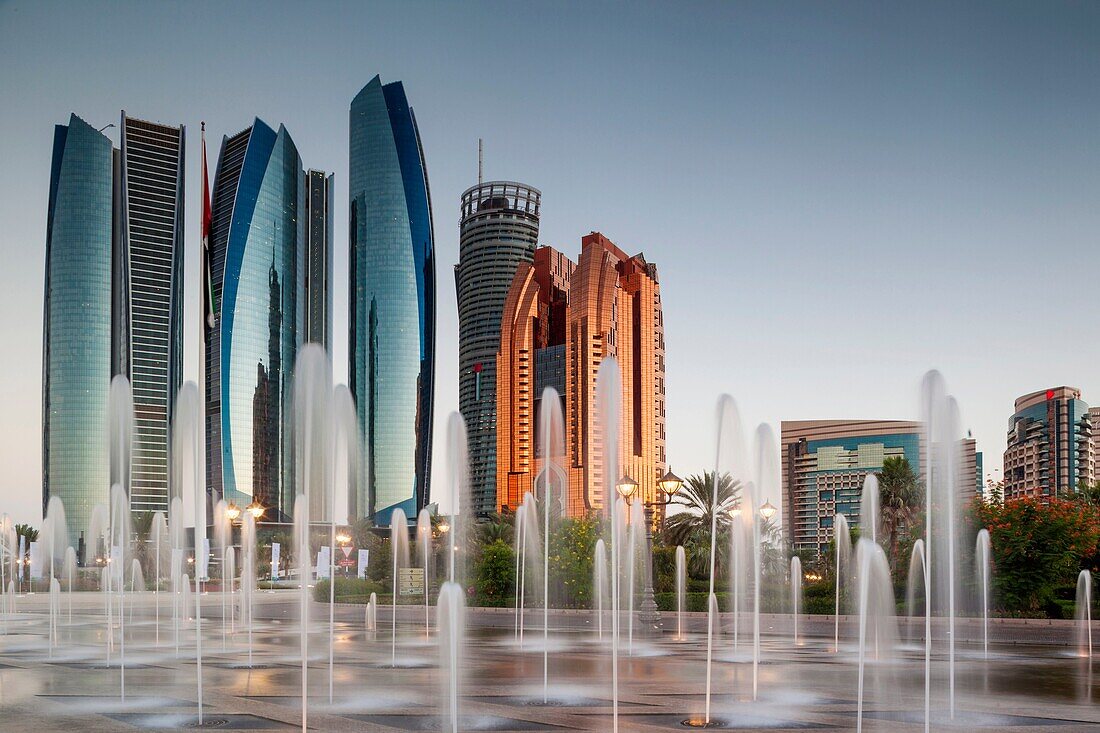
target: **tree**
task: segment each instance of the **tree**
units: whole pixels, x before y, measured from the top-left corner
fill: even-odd
[[[672,504],[682,510],[666,517],[663,538],[665,544],[691,546],[692,570],[697,576],[702,566],[709,566],[709,552],[713,513],[717,511],[717,529],[720,534],[727,534],[732,522],[730,511],[740,501],[740,483],[727,473],[720,475],[718,480],[717,501],[715,501],[714,471],[688,477],[678,492],[673,496]],[[722,542],[717,549],[724,555],[724,548],[729,542]]]
[[[688,552],[688,572],[695,577],[706,576],[710,571],[710,541],[712,513],[716,505],[718,514],[715,530],[719,536],[715,556],[715,571],[721,578],[725,574],[717,569],[725,568],[729,551],[729,529],[734,523],[729,511],[738,504],[741,496],[741,484],[726,472],[718,477],[718,495],[715,503],[714,471],[689,476],[680,489],[672,498],[672,505],[681,508],[678,512],[667,517],[661,535],[663,542],[671,546],[682,545]]]
[[[593,559],[596,542],[600,534],[600,524],[595,518],[568,518],[560,520],[551,528],[549,565],[550,571],[549,586],[551,590],[551,602],[559,607],[592,607],[592,588],[594,568]]]
[[[483,545],[489,545],[498,540],[510,545],[513,544],[513,528],[508,518],[498,514],[494,514],[486,521],[479,523],[477,527],[478,541]]]
[[[21,536],[25,537],[25,543],[29,548],[29,543],[38,539],[39,531],[28,524],[16,524],[14,529],[17,537]]]
[[[977,525],[989,529],[994,567],[993,580],[999,604],[1007,610],[1032,614],[1042,611],[1054,614],[1059,588],[1072,585],[1080,568],[1096,556],[1100,542],[1100,509],[1086,504],[1053,498],[1046,505],[1038,497],[1025,497],[1007,501],[999,505],[975,501],[973,509]]]
[[[1100,507],[1100,481],[1092,482],[1082,479],[1078,484],[1075,497],[1076,501],[1084,505],[1094,507]]]
[[[884,460],[882,469],[878,475],[881,518],[886,531],[891,565],[897,566],[898,558],[899,530],[910,525],[921,504],[922,493],[919,480],[905,457],[889,457]]]
[[[499,539],[483,548],[477,567],[476,589],[478,603],[485,606],[504,606],[514,590],[515,584],[515,553],[509,545]]]

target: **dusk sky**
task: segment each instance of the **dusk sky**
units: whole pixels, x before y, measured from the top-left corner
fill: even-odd
[[[928,368],[941,369],[984,456],[987,473],[999,468],[1014,397],[1063,383],[1082,388],[1085,401],[1100,405],[1100,3],[997,2],[620,4],[616,3],[172,4],[0,2],[0,340],[0,510],[37,525],[41,509],[41,360],[45,226],[53,128],[75,112],[95,127],[119,122],[119,113],[187,126],[187,379],[199,379],[200,124],[206,120],[211,168],[223,135],[240,131],[256,118],[288,128],[306,165],[336,174],[334,362],[338,382],[346,379],[348,106],[372,76],[403,81],[420,127],[431,186],[438,262],[437,478],[447,414],[457,408],[457,321],[452,266],[458,259],[459,196],[477,177],[477,139],[485,140],[485,177],[522,181],[543,190],[541,241],[576,257],[582,235],[598,229],[630,253],[641,252],[660,269],[667,347],[668,457],[681,476],[712,467],[715,399],[724,391],[736,397],[749,434],[756,423],[811,418],[917,418],[919,379]]]

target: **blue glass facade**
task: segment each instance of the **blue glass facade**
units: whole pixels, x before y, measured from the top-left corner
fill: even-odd
[[[55,130],[47,219],[43,355],[43,507],[51,496],[60,496],[65,506],[72,543],[87,526],[93,506],[109,499],[109,468],[105,434],[111,366],[113,199],[115,194],[114,153],[111,141],[74,114],[67,125],[58,125]]]
[[[364,442],[362,476],[356,496],[350,497],[350,519],[370,517],[379,525],[388,523],[391,512],[399,506],[412,518],[429,501],[435,342],[435,281],[434,240],[427,172],[415,119],[400,81],[384,85],[376,75],[350,104],[349,169],[349,361],[349,381],[356,403],[360,429]]]
[[[304,238],[305,176],[299,154],[285,127],[276,132],[257,118],[252,127],[223,141],[214,186],[210,240],[215,323],[207,338],[206,369],[207,373],[208,485],[215,495],[243,506],[255,499],[268,508],[267,518],[286,520],[292,511],[294,487],[289,402],[292,371],[304,329]]]

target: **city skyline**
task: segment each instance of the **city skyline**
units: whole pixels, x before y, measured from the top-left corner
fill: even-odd
[[[38,484],[36,413],[40,392],[40,310],[50,129],[74,112],[102,127],[123,107],[140,117],[233,132],[255,117],[285,120],[312,166],[335,173],[337,212],[348,188],[340,122],[347,98],[377,70],[414,88],[419,122],[442,218],[436,227],[442,266],[457,263],[457,225],[446,212],[476,171],[476,138],[485,137],[487,178],[523,179],[547,193],[540,243],[560,246],[595,228],[630,250],[643,246],[660,263],[669,337],[669,458],[680,473],[702,470],[710,463],[713,402],[723,390],[737,397],[749,423],[820,417],[916,417],[918,378],[928,366],[942,369],[991,470],[999,461],[1013,398],[1051,384],[1076,384],[1087,401],[1096,402],[1098,347],[1089,339],[1067,337],[1097,318],[1093,301],[1078,303],[1069,283],[1054,303],[1019,305],[1020,294],[1054,277],[1067,259],[1085,273],[1096,271],[1098,253],[1082,246],[1096,235],[1097,152],[1084,121],[1095,119],[1097,55],[1080,41],[1096,26],[1096,11],[1079,7],[1053,17],[944,6],[890,20],[861,18],[851,8],[808,11],[832,20],[853,46],[821,69],[809,69],[826,47],[780,10],[711,8],[712,21],[682,58],[659,45],[647,61],[627,40],[632,31],[686,33],[685,23],[660,12],[622,17],[602,50],[589,50],[554,74],[533,64],[540,96],[531,99],[531,75],[516,81],[460,73],[482,57],[444,41],[440,28],[456,20],[446,8],[412,9],[441,49],[420,59],[379,37],[372,52],[359,52],[319,90],[273,82],[279,74],[303,81],[310,75],[278,62],[253,90],[214,80],[212,71],[243,60],[216,46],[218,35],[240,27],[245,13],[224,10],[222,31],[203,21],[204,55],[192,61],[193,43],[170,43],[154,23],[199,35],[198,19],[171,9],[129,10],[129,21],[151,29],[134,49],[94,53],[87,30],[114,21],[91,9],[73,9],[59,28],[60,59],[45,59],[27,46],[46,14],[13,3],[3,8],[4,97],[20,101],[0,113],[8,134],[0,153],[23,175],[5,180],[0,205],[10,226],[0,239],[8,265],[0,291],[5,313],[27,313],[4,326],[11,354],[1,373],[10,414],[0,423],[6,471],[0,494],[17,496]],[[440,277],[437,414],[457,409],[454,296]],[[556,16],[534,43],[535,56],[548,54],[551,39],[608,28],[609,14],[596,8],[573,19]],[[108,70],[157,42],[176,62],[167,79],[137,64],[112,74]],[[249,32],[346,38],[336,21],[300,21]],[[185,222],[189,283],[197,277],[198,186],[189,186]],[[651,101],[655,89],[692,113],[697,123],[690,147],[675,134],[684,121]],[[194,353],[198,306],[187,303],[185,378],[197,380],[200,360]],[[721,60],[717,29],[765,35]],[[597,59],[610,70],[581,80],[575,99],[551,115],[579,73]],[[874,71],[859,65],[860,51],[896,41]],[[1024,41],[1036,34],[1063,39],[1060,49],[1038,51]],[[28,58],[44,66],[33,90],[19,76]],[[797,129],[780,124],[791,103],[776,104],[776,95],[800,104]],[[939,28],[946,15],[953,31],[941,40],[903,40]],[[946,68],[967,70],[947,85],[921,83]],[[789,59],[771,58],[767,43],[796,43]],[[1022,108],[1011,80],[1028,87],[1039,103]],[[504,16],[476,31],[488,38],[517,19]],[[842,101],[822,100],[813,89],[825,77]],[[931,106],[926,111],[893,95],[892,84]],[[861,308],[884,316],[860,334]],[[186,177],[199,181],[196,148],[191,144]],[[714,310],[699,312],[697,293],[713,294]],[[456,53],[468,63],[440,68],[443,53]],[[337,322],[333,363],[346,363]],[[340,261],[346,234],[338,222],[334,251]],[[1015,345],[1015,333],[1043,333],[1043,338]],[[980,24],[989,31],[975,42],[964,29]],[[598,112],[595,122],[579,122],[586,104]],[[723,63],[741,74],[720,82]],[[1056,314],[1073,299],[1075,318]],[[85,91],[89,78],[111,79]]]

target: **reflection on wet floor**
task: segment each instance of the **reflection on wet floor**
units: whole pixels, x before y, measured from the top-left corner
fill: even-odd
[[[77,611],[72,625],[62,628],[58,648],[49,649],[45,616],[28,612],[8,620],[11,634],[0,637],[0,729],[34,731],[117,731],[186,729],[198,726],[194,628],[181,629],[178,653],[174,634],[161,631],[160,645],[140,609],[126,640],[126,698],[121,697],[121,653],[116,647],[107,660],[102,623]],[[494,731],[609,730],[612,705],[610,647],[587,632],[557,632],[548,641],[547,688],[543,688],[543,641],[540,633],[519,643],[509,622],[498,628],[474,627],[464,647],[461,729]],[[366,633],[360,625],[361,608],[341,608],[337,620],[329,702],[328,627],[315,624],[309,635],[307,691],[310,730],[439,730],[439,655],[419,624],[399,625],[398,664],[393,664],[389,631]],[[987,661],[977,650],[965,648],[958,655],[955,722],[944,719],[947,667],[940,654],[933,660],[936,726],[988,730],[1100,730],[1098,682],[1090,665],[1055,648],[1018,646],[993,648]],[[731,730],[855,729],[856,669],[854,650],[811,639],[794,649],[781,637],[764,637],[757,700],[752,699],[751,656],[724,638],[716,649],[711,702],[711,728]],[[267,598],[264,618],[252,632],[252,667],[242,628],[227,636],[224,652],[219,620],[204,622],[203,727],[230,730],[288,730],[301,728],[302,678],[299,631],[287,615],[294,602]],[[705,637],[675,638],[636,638],[633,657],[624,648],[620,660],[620,731],[687,730],[683,722],[699,720],[705,699]],[[914,731],[923,723],[923,652],[917,645],[894,660],[868,665],[865,723],[873,731]]]

